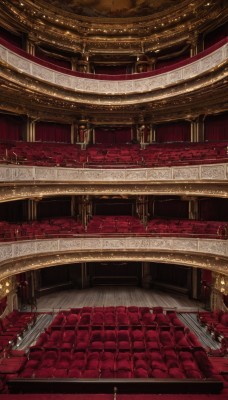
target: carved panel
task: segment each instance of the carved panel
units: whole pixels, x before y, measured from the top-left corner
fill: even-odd
[[[34,63],[31,63],[32,67],[32,75],[40,79],[42,79],[49,82],[54,83],[54,72],[50,69]]]
[[[49,181],[82,182],[123,182],[127,183],[134,182],[161,181],[187,181],[200,180],[227,181],[228,171],[228,164],[213,164],[211,165],[185,166],[181,167],[166,167],[135,169],[127,169],[123,170],[117,169],[89,169],[83,168],[79,169],[55,167],[47,167],[49,168],[40,167],[8,166],[0,165],[0,182],[9,182],[22,181],[26,182],[37,181]]]
[[[221,165],[215,164],[217,165],[203,165],[201,168],[201,177],[202,179],[221,180],[226,179],[226,167],[227,166],[219,164]]]
[[[159,89],[164,88],[168,85],[174,85],[181,80],[187,80],[212,69],[219,65],[226,60],[225,50],[228,46],[226,43],[224,46],[201,59],[193,62],[176,70],[153,76],[142,79],[124,80],[118,81],[110,80],[104,80],[84,78],[73,76],[52,70],[20,56],[0,45],[0,51],[1,59],[12,66],[12,68],[17,69],[21,72],[24,72],[47,82],[61,86],[71,90],[106,95],[141,93],[145,93],[150,92],[155,89]]]
[[[200,179],[199,172],[199,166],[193,167],[187,166],[189,167],[174,167],[173,170],[173,179],[178,180],[196,180]]]
[[[223,255],[227,255],[228,257],[228,241],[203,239],[198,241],[199,247],[199,251],[203,253],[209,253]]]
[[[156,168],[152,169],[147,169],[147,179],[150,180],[172,180],[172,168]]]
[[[0,262],[14,258],[18,258],[30,255],[49,253],[59,253],[67,251],[91,251],[121,250],[124,252],[131,250],[144,251],[152,250],[157,251],[164,250],[177,252],[180,251],[195,253],[202,253],[209,256],[210,254],[228,257],[228,243],[227,241],[207,239],[175,238],[171,238],[161,237],[157,238],[153,237],[137,237],[99,238],[93,237],[85,238],[75,238],[49,239],[14,242],[6,244],[2,243],[0,245]]]

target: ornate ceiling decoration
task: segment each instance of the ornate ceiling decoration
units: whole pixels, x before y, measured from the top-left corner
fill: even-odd
[[[72,13],[89,17],[95,17],[116,18],[141,17],[151,15],[158,12],[167,13],[172,12],[172,7],[173,9],[177,5],[177,0],[107,0],[69,0],[66,2],[59,0],[49,0],[49,4],[59,9]],[[178,2],[181,5],[187,1],[182,0]]]
[[[39,45],[42,44],[72,52],[72,55],[77,53],[98,54],[110,53],[139,55],[178,44],[195,43],[200,34],[226,21],[228,4],[222,0],[200,0],[196,1],[188,0],[177,1],[171,0],[90,0],[73,0],[69,2],[58,0],[47,1],[41,0],[34,1],[30,0],[2,0],[0,4],[0,23],[5,27],[17,33],[23,32],[27,34],[31,41]],[[84,16],[91,13],[93,16]],[[94,17],[95,13],[100,17]],[[80,14],[75,14],[76,10]]]

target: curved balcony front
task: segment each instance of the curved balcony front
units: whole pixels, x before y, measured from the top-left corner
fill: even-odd
[[[37,95],[55,101],[62,99],[65,107],[71,103],[74,112],[74,104],[78,103],[96,107],[107,106],[111,108],[138,105],[157,102],[183,95],[188,96],[211,86],[215,91],[217,85],[221,88],[227,74],[225,67],[227,60],[227,38],[222,41],[196,56],[167,68],[150,72],[132,75],[106,76],[78,73],[67,70],[42,61],[35,57],[29,55],[23,51],[13,47],[7,48],[8,44],[2,39],[0,43],[1,78],[8,90],[17,90],[20,95],[29,96],[31,102],[39,103]]]
[[[228,276],[228,268],[227,264],[228,256],[228,240],[212,239],[161,237],[131,237],[127,236],[117,237],[83,237],[48,239],[23,241],[4,243],[0,243],[0,265],[1,279],[23,272],[63,264],[100,261],[134,261],[153,262],[177,264],[206,269]]]

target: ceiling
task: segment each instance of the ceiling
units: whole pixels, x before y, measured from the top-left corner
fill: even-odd
[[[150,15],[159,12],[166,11],[178,4],[176,0],[70,0],[66,1],[58,0],[49,0],[49,4],[53,6],[64,10],[68,12],[90,17],[120,18],[133,17],[141,17]],[[179,4],[184,0],[179,0]]]

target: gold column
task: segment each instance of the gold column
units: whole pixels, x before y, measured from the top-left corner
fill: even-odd
[[[29,199],[28,202],[28,219],[29,221],[33,221],[37,219],[37,200],[33,199]]]
[[[26,41],[26,52],[29,54],[34,56],[35,54],[35,44],[31,38],[29,36]]]
[[[198,54],[198,32],[196,31],[195,30],[192,36],[191,36],[189,40],[191,48],[190,46],[190,57],[192,57]]]
[[[29,142],[35,142],[35,124],[36,120],[34,120],[28,117],[27,121],[26,132],[26,140]]]
[[[193,220],[197,220],[198,218],[198,210],[199,212],[198,205],[198,198],[196,197],[190,197],[189,200],[189,219]]]
[[[199,119],[198,117],[193,119],[191,121],[191,142],[199,142]]]

